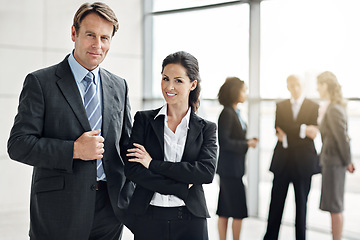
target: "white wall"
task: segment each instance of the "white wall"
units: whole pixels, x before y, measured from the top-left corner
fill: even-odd
[[[55,64],[63,60],[65,56],[73,50],[73,44],[71,37],[71,27],[74,14],[83,1],[75,0],[50,1],[46,0],[0,0],[0,107],[0,125],[2,129],[0,137],[0,212],[22,210],[29,209],[29,195],[32,167],[10,160],[6,150],[6,146],[9,134],[17,108],[19,96],[25,76],[29,73],[38,69]],[[113,38],[111,48],[106,59],[101,66],[127,80],[130,91],[130,99],[133,113],[141,108],[142,97],[142,0],[109,0],[103,2],[107,3],[115,12],[120,24],[120,28]]]

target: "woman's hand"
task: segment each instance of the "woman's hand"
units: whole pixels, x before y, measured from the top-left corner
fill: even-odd
[[[128,149],[128,154],[125,156],[131,157],[135,157],[128,160],[130,162],[137,162],[141,164],[146,168],[148,169],[151,161],[152,161],[152,159],[151,157],[143,146],[139,144],[135,143],[134,144],[135,148]]]
[[[353,173],[355,171],[355,167],[354,167],[353,163],[351,163],[347,166],[347,170],[351,173]]]
[[[307,125],[306,128],[305,133],[307,137],[311,139],[315,139],[319,130],[318,131],[318,127],[313,125]]]
[[[258,140],[257,138],[254,138],[250,139],[247,141],[248,147],[255,148],[257,146]]]

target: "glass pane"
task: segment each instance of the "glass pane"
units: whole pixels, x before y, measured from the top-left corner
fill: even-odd
[[[186,8],[202,6],[227,2],[233,2],[233,0],[180,0],[153,0],[153,11],[155,12],[160,11],[164,11],[169,10]]]
[[[161,15],[154,16],[154,35],[153,58],[153,97],[162,97],[160,86],[162,60],[169,54],[181,50],[189,52],[198,59],[200,68],[200,73],[202,80],[202,98],[216,98],[219,89],[227,76],[236,76],[247,82],[248,78],[248,57],[249,53],[248,46],[249,31],[248,27],[249,21],[249,8],[248,4],[240,4],[235,6],[221,7],[215,9],[211,9],[181,13]]]
[[[360,1],[356,0],[283,0],[262,1],[261,8],[261,97],[266,98],[285,98],[289,96],[285,82],[287,76],[291,74],[297,74],[303,77],[307,87],[306,92],[309,97],[319,97],[316,88],[316,76],[321,72],[328,70],[334,72],[343,88],[344,97],[359,97],[360,82],[358,78],[358,73],[360,49],[360,34],[359,27],[360,17],[358,13],[360,9]]]

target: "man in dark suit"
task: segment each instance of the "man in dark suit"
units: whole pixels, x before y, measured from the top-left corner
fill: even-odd
[[[307,200],[310,189],[312,175],[318,171],[317,166],[318,162],[317,158],[317,154],[313,140],[317,136],[306,129],[308,125],[317,125],[318,111],[318,104],[302,96],[302,85],[298,77],[292,75],[287,78],[287,87],[291,94],[291,99],[282,101],[277,104],[275,126],[278,139],[274,152],[270,168],[274,175],[269,212],[267,230],[263,240],[276,240],[278,237],[283,211],[289,184],[293,183],[295,195],[296,207],[296,216],[295,223],[297,240],[304,240],[306,237],[306,222]]]
[[[73,52],[59,64],[30,73],[26,77],[21,94],[17,113],[8,143],[8,153],[12,159],[33,166],[33,174],[31,186],[30,221],[29,237],[33,240],[52,240],[119,239],[122,233],[125,209],[133,190],[132,183],[126,180],[124,173],[124,159],[131,129],[130,107],[128,97],[128,88],[125,80],[99,67],[108,52],[112,38],[118,28],[118,21],[113,11],[104,3],[86,4],[79,8],[75,15],[72,30],[72,39],[75,46]]]

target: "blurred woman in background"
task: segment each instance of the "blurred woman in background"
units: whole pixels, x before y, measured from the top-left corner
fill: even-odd
[[[347,132],[348,128],[347,122],[346,105],[342,96],[341,87],[337,80],[336,76],[332,72],[326,71],[317,76],[318,91],[322,100],[325,100],[325,104],[319,109],[319,128],[322,139],[322,147],[320,155],[320,163],[322,170],[322,184],[320,206],[321,210],[330,212],[332,224],[332,232],[333,240],[340,240],[342,236],[343,224],[344,196],[345,176],[346,170],[353,174],[355,169],[353,163],[351,162],[350,139]],[[312,131],[317,131],[317,127],[313,126]]]
[[[229,77],[221,87],[218,94],[219,103],[224,106],[218,120],[219,157],[218,162],[217,173],[220,177],[220,189],[218,201],[217,214],[219,217],[218,222],[219,240],[225,240],[229,218],[233,218],[232,227],[233,239],[238,240],[240,235],[242,220],[248,216],[246,203],[245,188],[242,180],[245,170],[245,156],[249,147],[256,148],[258,140],[256,138],[246,139],[247,127],[240,115],[240,110],[237,103],[244,103],[247,98],[247,88],[243,81],[236,77]]]

